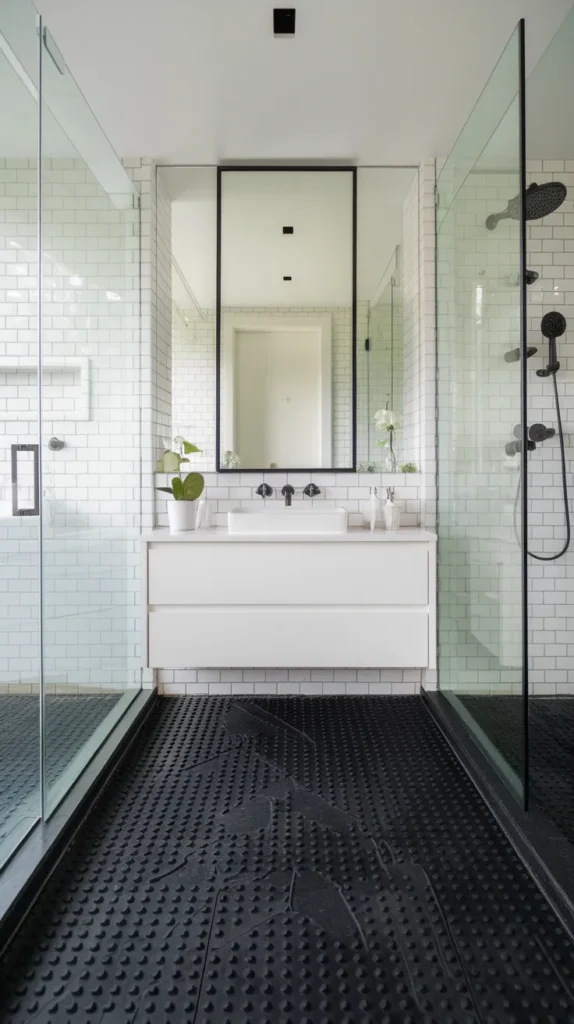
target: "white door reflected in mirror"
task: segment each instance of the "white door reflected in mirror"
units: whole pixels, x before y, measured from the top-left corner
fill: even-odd
[[[352,469],[354,457],[353,427],[354,274],[355,217],[353,200],[356,176],[354,169],[312,170],[257,170],[229,168],[220,171],[221,206],[219,392],[220,468],[231,468],[230,459],[242,469]]]

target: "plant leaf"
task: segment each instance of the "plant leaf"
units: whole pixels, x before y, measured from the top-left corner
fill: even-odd
[[[169,494],[173,494],[173,491],[171,487],[157,487],[156,490],[161,491]]]
[[[202,450],[193,444],[183,439],[183,450],[185,454],[197,453],[201,453]],[[188,459],[183,461],[189,461]]]
[[[175,500],[184,500],[184,486],[182,482],[177,476],[172,479],[172,488],[173,496]]]
[[[183,482],[183,496],[184,500],[191,501],[197,500],[203,492],[204,486],[204,476],[200,473],[194,472],[187,475]]]
[[[179,470],[180,460],[180,456],[176,453],[167,451],[164,455],[163,458],[164,471],[167,473],[176,472]]]
[[[189,463],[190,461],[189,459],[182,457],[180,459],[180,465],[183,463]]]

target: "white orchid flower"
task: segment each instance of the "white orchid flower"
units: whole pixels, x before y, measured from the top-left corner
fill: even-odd
[[[379,429],[393,430],[397,428],[399,420],[395,413],[391,410],[387,409],[380,409],[375,414],[374,418],[376,427]]]

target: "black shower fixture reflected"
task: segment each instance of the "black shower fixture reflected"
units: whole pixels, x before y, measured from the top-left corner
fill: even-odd
[[[566,186],[560,182],[548,182],[541,185],[533,183],[527,188],[524,194],[525,206],[525,215],[527,221],[540,219],[556,211],[565,200],[567,192]],[[495,228],[500,220],[507,219],[520,220],[520,194],[510,200],[505,210],[498,214],[491,214],[486,220],[485,225],[490,231]]]

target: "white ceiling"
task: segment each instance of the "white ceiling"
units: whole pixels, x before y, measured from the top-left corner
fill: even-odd
[[[303,0],[297,5],[297,33],[293,39],[272,37],[272,0],[144,0],[36,0],[71,69],[119,154],[147,155],[168,163],[215,163],[227,160],[340,159],[363,163],[413,164],[448,152],[520,16],[526,17],[529,65],[535,62],[572,5],[572,0],[398,0]]]
[[[222,304],[232,306],[343,306],[351,303],[351,219],[352,203],[350,174],[331,172],[294,173],[293,172],[225,172],[222,189]],[[174,298],[180,309],[190,309],[194,300],[203,309],[215,307],[216,241],[216,170],[212,167],[160,168],[160,181],[172,203],[172,252],[189,290],[177,272],[174,276]],[[362,168],[358,169],[357,198],[358,299],[372,299],[396,246],[402,242],[403,202],[417,174],[413,168]],[[283,225],[293,226],[294,235],[283,235]],[[283,275],[291,275],[292,282],[283,282]]]

